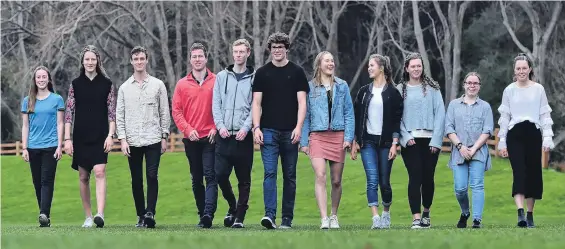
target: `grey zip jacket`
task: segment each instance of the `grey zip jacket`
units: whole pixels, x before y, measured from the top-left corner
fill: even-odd
[[[212,109],[214,122],[218,131],[223,128],[227,129],[230,135],[235,135],[241,130],[248,132],[252,129],[252,115],[251,111],[252,105],[252,87],[255,71],[252,66],[247,66],[247,70],[248,74],[244,76],[238,81],[233,70],[234,65],[231,65],[217,74],[213,90],[213,104]]]

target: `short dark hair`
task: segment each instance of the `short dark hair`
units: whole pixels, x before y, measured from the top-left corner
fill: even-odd
[[[271,50],[271,46],[273,43],[280,44],[284,44],[285,48],[288,49],[289,49],[290,45],[290,37],[286,34],[282,32],[278,32],[274,33],[269,36],[267,46],[268,44],[268,49]]]
[[[192,56],[192,51],[200,49],[201,50],[203,50],[205,58],[206,56],[207,58],[207,50],[205,46],[202,43],[196,42],[192,44],[190,48],[190,53]]]
[[[148,57],[147,49],[141,46],[136,46],[131,50],[130,55],[130,60],[134,54],[140,53],[144,53],[146,57],[146,60],[148,60],[149,55]]]

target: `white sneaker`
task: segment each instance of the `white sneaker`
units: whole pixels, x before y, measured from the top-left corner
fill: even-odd
[[[82,226],[84,228],[89,228],[93,226],[93,221],[92,217],[87,217],[84,222]]]
[[[381,218],[380,228],[386,229],[390,228],[391,223],[391,219],[390,214],[389,212],[383,212]]]
[[[327,217],[321,219],[321,224],[320,229],[329,229],[330,223],[330,219]]]
[[[422,228],[421,224],[421,220],[419,219],[415,219],[412,224],[411,229],[420,229]]]
[[[338,229],[340,228],[337,216],[336,215],[332,215],[331,217],[330,215],[329,222],[330,224],[329,225],[331,229]]]
[[[380,228],[381,218],[380,216],[376,215],[377,216],[373,216],[372,221],[372,225],[371,229],[378,229]]]

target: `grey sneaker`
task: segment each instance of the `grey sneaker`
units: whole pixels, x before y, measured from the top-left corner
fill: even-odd
[[[40,214],[38,219],[40,224],[40,227],[50,227],[50,219],[44,214]]]
[[[144,221],[144,217],[137,216],[138,218],[138,220],[135,226],[139,228],[141,228],[145,227]]]
[[[381,227],[381,217],[379,216],[373,216],[372,221],[372,225],[371,229],[380,229]]]
[[[380,228],[385,229],[389,229],[391,224],[391,220],[390,213],[386,212],[383,212],[381,218]]]

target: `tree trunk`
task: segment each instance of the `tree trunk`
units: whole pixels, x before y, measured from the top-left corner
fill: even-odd
[[[419,15],[418,3],[414,0],[412,0],[412,11],[413,15],[414,31],[415,36],[417,41],[419,53],[421,54],[423,62],[424,69],[425,69],[424,73],[431,77],[430,65],[427,52],[424,41],[422,29],[420,24]]]
[[[184,62],[184,58],[182,56],[182,36],[181,32],[182,24],[181,16],[182,14],[181,10],[182,6],[185,3],[181,2],[180,2],[173,3],[176,5],[175,20],[175,41],[176,49],[175,56],[176,60],[175,69],[175,80],[181,79],[180,78],[183,70],[182,66]]]
[[[195,16],[193,6],[194,2],[187,1],[189,2],[186,2],[187,7],[187,11],[183,14],[186,16],[186,26],[187,48],[187,57],[186,55],[187,66],[186,70],[187,70],[186,74],[187,74],[192,70],[189,60],[190,62],[190,52],[191,54],[190,48],[194,42],[194,36],[193,25],[195,18]]]
[[[175,77],[175,74],[173,65],[168,46],[168,30],[165,17],[163,2],[154,5],[153,10],[155,17],[156,23],[159,33],[159,37],[162,57],[165,65],[166,74],[166,78],[165,83],[168,87],[170,96],[174,89],[177,81]]]

